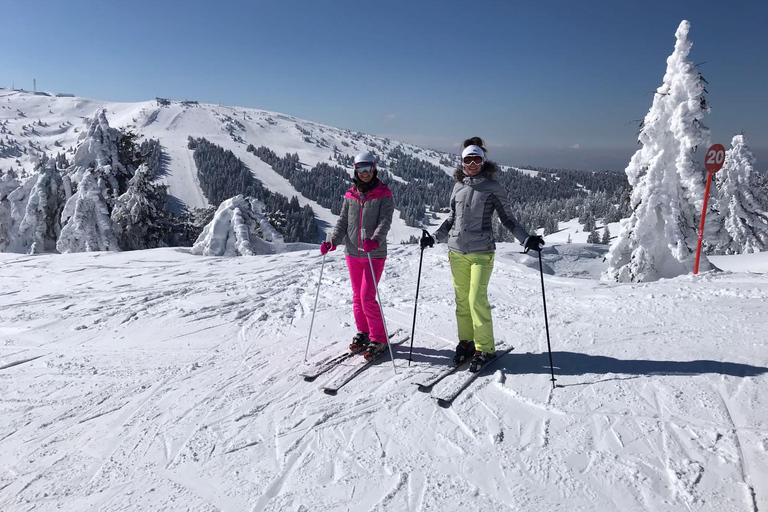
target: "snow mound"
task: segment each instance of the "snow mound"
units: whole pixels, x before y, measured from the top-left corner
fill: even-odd
[[[609,246],[593,244],[578,244],[574,243],[556,245],[544,249],[543,254],[546,260],[545,265],[550,268],[552,274],[563,277],[595,279],[599,279],[606,268],[605,257]],[[543,272],[547,273],[546,266]]]
[[[257,254],[273,254],[286,251],[287,247],[281,234],[274,229],[264,214],[264,204],[252,197],[239,195],[222,202],[214,216],[213,220],[205,227],[193,246],[191,252],[192,254],[208,256],[251,256]]]
[[[581,243],[570,243],[545,246],[542,251],[542,270],[544,274],[565,277],[600,280],[606,269],[605,256],[608,250],[608,246],[604,245]],[[539,263],[538,256],[535,252],[525,253],[503,253],[497,256],[505,259],[509,259],[539,272]]]

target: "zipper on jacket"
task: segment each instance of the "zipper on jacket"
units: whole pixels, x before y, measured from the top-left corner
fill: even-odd
[[[361,243],[362,229],[363,225],[362,224],[364,204],[365,204],[365,199],[361,200],[361,204],[359,220],[358,229],[358,240],[357,245],[358,253],[358,257],[360,257],[360,249]]]

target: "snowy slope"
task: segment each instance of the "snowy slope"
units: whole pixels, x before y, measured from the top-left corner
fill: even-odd
[[[425,252],[413,362],[408,366],[408,344],[395,347],[397,375],[388,359],[374,366],[333,397],[318,391],[325,378],[309,384],[300,378],[321,258],[314,251],[229,259],[194,257],[185,250],[164,249],[132,252],[24,256],[0,253],[0,510],[387,511],[752,511],[768,509],[768,357],[766,308],[768,276],[744,271],[768,266],[765,253],[731,261],[740,272],[711,273],[644,284],[616,284],[565,276],[594,272],[587,245],[574,243],[546,248],[545,256],[547,305],[558,388],[551,390],[537,259],[521,255],[518,245],[501,244],[490,288],[497,338],[517,347],[449,409],[442,409],[413,385],[447,364],[456,341],[450,273],[444,244]],[[309,353],[312,360],[342,352],[354,331],[346,267],[340,254],[331,253],[325,266]],[[389,330],[411,328],[419,250],[413,246],[393,247],[380,288]],[[581,246],[584,257],[560,263]]]
[[[546,236],[546,241],[551,244],[562,244],[566,243],[570,235],[571,243],[586,243],[590,233],[584,230],[584,226],[579,223],[577,218],[564,222],[559,222],[559,230]],[[619,234],[620,228],[620,222],[608,223],[609,232],[612,238]],[[599,235],[602,236],[605,225],[598,219],[596,223],[596,229]],[[538,233],[542,234],[544,230],[539,230]]]
[[[95,114],[98,109],[106,108],[110,126],[131,130],[144,137],[159,139],[168,162],[162,181],[169,185],[169,193],[191,209],[209,206],[199,186],[191,150],[187,149],[187,137],[203,137],[234,152],[268,189],[289,197],[296,195],[302,206],[310,204],[324,229],[334,224],[337,217],[328,210],[298,194],[289,182],[254,155],[246,151],[248,144],[268,147],[280,156],[296,152],[307,170],[322,162],[338,165],[332,158],[334,145],[342,155],[353,156],[361,151],[372,149],[383,156],[400,145],[406,153],[440,166],[440,158],[450,155],[383,138],[332,127],[273,112],[235,107],[174,102],[167,106],[159,106],[157,101],[134,103],[115,103],[77,98],[63,98],[35,95],[31,93],[0,88],[0,123],[6,133],[0,133],[0,139],[12,138],[30,151],[19,158],[0,158],[0,170],[12,168],[30,173],[42,152],[54,155],[74,148],[81,133],[86,127],[85,120]],[[420,229],[407,227],[397,212],[388,240],[395,243],[421,233]],[[446,173],[452,175],[453,169],[441,166]]]

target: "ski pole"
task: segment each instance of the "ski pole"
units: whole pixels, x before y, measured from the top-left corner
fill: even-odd
[[[313,309],[312,316],[307,342],[305,353],[304,363],[306,364],[307,360],[309,346],[312,332],[316,309],[317,304],[319,295],[320,286],[322,278],[323,271],[326,258],[326,254],[323,254],[322,262],[320,272]]]
[[[391,345],[389,341],[389,336],[385,318],[384,314],[383,307],[380,297],[374,269],[371,258],[370,253],[367,253],[371,271],[377,299],[379,306],[386,337],[386,342],[389,349],[394,373],[397,374],[396,367],[394,361],[394,357]]]
[[[416,294],[414,307],[413,322],[409,355],[409,367],[412,360],[412,354],[415,331],[416,318],[417,312],[417,308],[419,292],[421,271],[422,267],[423,257],[425,247],[422,245],[421,250],[418,273]],[[429,235],[427,231],[423,230],[422,239]]]
[[[543,272],[543,266],[542,261],[541,252],[539,249],[538,253],[541,281],[543,302],[545,325],[546,332],[550,366],[551,372],[551,378],[553,389],[556,387],[553,365],[549,331],[548,326],[547,313],[545,293],[544,285]]]

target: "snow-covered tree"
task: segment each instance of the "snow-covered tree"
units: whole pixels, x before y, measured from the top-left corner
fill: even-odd
[[[150,159],[157,168],[161,160],[159,144],[145,144],[140,147],[135,134],[110,128],[104,109],[97,113],[80,141],[75,153],[72,166],[66,170],[64,184],[71,187],[62,216],[62,231],[56,247],[62,252],[98,251],[111,250],[148,248],[160,246],[165,235],[166,222],[165,209],[166,198],[165,187],[152,183],[156,169],[140,163]]]
[[[543,234],[546,236],[555,233],[559,230],[559,225],[558,220],[555,216],[550,213],[550,214],[545,217],[544,226],[544,230]]]
[[[11,202],[8,196],[15,190],[19,188],[20,185],[14,172],[9,171],[4,173],[0,172],[0,252],[6,251],[9,246],[13,229],[12,210]]]
[[[604,228],[603,234],[601,239],[600,240],[600,244],[606,245],[610,245],[610,241],[611,235],[609,229],[610,228],[606,225]]]
[[[700,121],[708,111],[705,99],[705,82],[688,57],[692,44],[688,39],[690,23],[684,20],[677,29],[675,50],[667,60],[667,67],[662,86],[657,89],[652,106],[643,122],[638,138],[643,147],[635,153],[625,171],[632,189],[630,204],[632,212],[629,218],[622,220],[620,233],[613,242],[607,256],[608,266],[604,278],[624,282],[648,281],[685,274],[693,270],[696,250],[698,221],[703,204],[706,172],[695,162],[693,154],[698,147],[709,142],[709,130]],[[706,270],[711,267],[705,255],[701,257],[700,268]]]
[[[586,242],[588,243],[595,244],[599,244],[600,242],[600,236],[597,231],[595,227],[589,234]]]
[[[124,134],[109,125],[105,109],[101,109],[96,114],[88,127],[87,131],[83,132],[73,158],[72,167],[95,168],[100,169],[101,178],[107,181],[111,201],[115,199],[125,190],[127,182],[132,176],[134,169],[129,168],[121,162],[120,157],[121,147],[125,145],[125,136],[132,140],[130,135]]]
[[[105,180],[97,175],[97,171],[89,169],[79,168],[72,177],[77,183],[77,190],[67,201],[62,214],[62,230],[56,246],[60,253],[102,251],[120,251],[119,245],[115,233],[115,226],[110,216],[107,200],[108,191]]]
[[[726,153],[723,169],[714,176],[719,195],[713,206],[719,214],[717,235],[708,241],[710,246],[710,253],[719,254],[733,254],[759,252],[768,249],[768,194],[761,188],[755,168],[756,159],[748,146],[744,135],[733,136],[730,149]]]
[[[592,212],[586,211],[579,219],[580,223],[583,224],[583,228],[584,232],[590,232],[594,230],[596,226],[596,222]]]
[[[118,235],[120,246],[123,250],[133,250],[159,247],[163,245],[163,241],[168,229],[168,225],[164,209],[167,196],[166,186],[155,184],[153,180],[152,172],[148,166],[143,164],[137,170],[129,183],[128,190],[118,198],[117,202],[112,211],[111,218],[119,228]]]
[[[285,250],[284,238],[269,222],[264,214],[264,205],[255,198],[239,195],[222,202],[212,220],[203,230],[191,250],[192,254],[211,256],[236,256],[277,253]]]
[[[13,252],[31,253],[54,252],[56,248],[56,242],[61,231],[60,218],[65,199],[65,192],[62,178],[54,160],[45,158],[39,165],[36,173],[21,186],[11,193],[9,197],[13,205],[12,210],[12,216],[15,222],[8,249]]]

